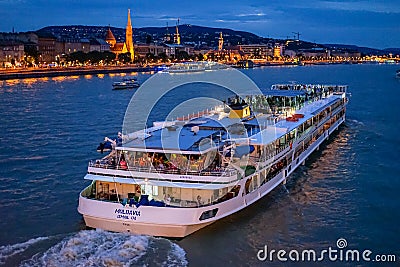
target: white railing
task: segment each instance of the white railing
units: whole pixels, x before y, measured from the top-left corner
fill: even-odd
[[[184,170],[174,169],[168,168],[164,169],[152,167],[140,166],[142,167],[134,166],[122,167],[117,165],[113,165],[99,160],[89,162],[89,167],[117,170],[124,171],[148,173],[174,174],[186,175],[201,176],[215,176],[230,177],[237,174],[237,170],[226,168],[222,168],[210,170],[206,169],[202,170]]]

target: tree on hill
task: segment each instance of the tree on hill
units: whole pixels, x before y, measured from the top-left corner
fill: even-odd
[[[85,53],[81,51],[77,51],[66,56],[66,61],[69,62],[78,62],[82,64],[89,63],[96,64],[100,62],[101,61],[103,61],[108,64],[115,60],[116,56],[114,53],[106,51],[104,52],[94,51],[88,52],[90,53]]]
[[[68,55],[67,56],[67,61],[72,62],[78,62],[82,64],[84,64],[87,60],[87,54],[81,51],[76,51],[78,52],[74,52]]]
[[[188,60],[190,58],[189,54],[185,51],[178,51],[178,53],[176,55],[176,59],[181,60]]]
[[[118,55],[118,60],[126,64],[126,63],[130,63],[131,61],[131,56],[130,52],[126,52],[128,53],[122,53]]]
[[[110,63],[116,59],[116,54],[108,51],[104,51],[103,54],[103,58],[105,62],[105,63],[109,64]]]
[[[161,59],[162,62],[164,63],[168,62],[168,58],[169,59],[166,53],[164,52],[159,54],[158,53],[158,58]]]
[[[152,36],[148,34],[147,33],[146,40],[146,44],[150,44],[152,41]]]

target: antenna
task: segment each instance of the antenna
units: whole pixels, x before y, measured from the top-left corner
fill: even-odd
[[[296,40],[297,40],[298,42],[300,39],[300,37],[301,33],[299,32],[293,32],[291,33],[295,34],[295,36],[294,36]],[[297,35],[297,39],[296,39],[296,34]]]

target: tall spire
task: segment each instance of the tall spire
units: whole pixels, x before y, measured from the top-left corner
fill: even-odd
[[[179,17],[176,25],[176,32],[174,36],[174,42],[179,45],[181,44],[180,36],[178,26],[179,28]]]
[[[169,31],[168,22],[166,22],[166,33],[164,37],[164,41],[166,42],[170,42],[171,38],[170,33],[169,35]]]
[[[218,50],[221,51],[223,47],[223,39],[222,32],[220,32],[220,35],[218,43]]]
[[[130,9],[128,9],[128,14],[127,27],[132,27],[131,20]]]
[[[131,56],[131,60],[134,60],[134,50],[133,37],[133,33],[131,20],[130,9],[128,9],[128,18],[126,28],[126,38],[125,42],[127,51],[130,52]]]

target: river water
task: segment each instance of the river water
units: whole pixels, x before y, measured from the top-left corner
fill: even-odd
[[[81,215],[76,211],[79,192],[89,183],[83,179],[89,160],[100,157],[95,149],[104,136],[113,136],[120,131],[125,111],[134,91],[111,91],[111,83],[122,78],[118,75],[106,75],[0,81],[0,265],[11,266],[183,266],[219,266],[223,264],[256,266],[271,263],[257,259],[257,252],[267,244],[269,250],[296,250],[313,249],[317,251],[337,246],[338,238],[346,239],[348,249],[371,250],[373,254],[397,254],[397,265],[400,261],[400,193],[400,165],[398,161],[400,154],[400,103],[400,79],[395,78],[396,65],[337,65],[286,67],[267,67],[242,70],[262,89],[269,88],[272,84],[293,81],[302,83],[347,84],[351,94],[346,123],[301,166],[293,173],[285,186],[280,186],[263,199],[242,211],[215,223],[181,240],[136,236],[85,229]],[[136,74],[140,83],[150,77],[151,73]],[[202,95],[216,94],[213,90],[205,88]],[[323,265],[351,263],[325,261]],[[163,114],[163,104],[155,115]],[[275,257],[271,265],[281,265]]]

